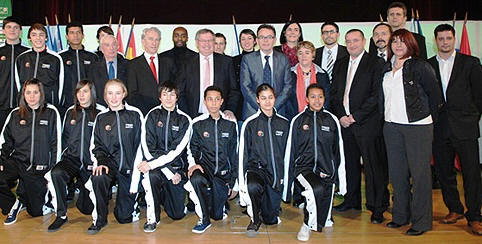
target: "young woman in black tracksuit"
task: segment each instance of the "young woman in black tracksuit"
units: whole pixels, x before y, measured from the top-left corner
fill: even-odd
[[[304,111],[295,116],[291,122],[285,158],[285,182],[283,190],[283,200],[290,200],[291,186],[294,178],[302,187],[301,195],[305,198],[304,216],[304,220],[296,238],[301,241],[309,241],[310,230],[317,231],[321,231],[323,227],[332,225],[331,211],[335,184],[339,184],[339,191],[342,195],[346,193],[346,187],[344,153],[340,127],[338,120],[333,114],[323,110],[324,96],[322,86],[316,83],[312,83],[306,90],[306,97],[308,104]]]
[[[22,87],[19,107],[15,108],[8,116],[0,138],[0,207],[3,213],[10,212],[4,222],[5,226],[15,223],[19,211],[25,206],[29,215],[36,217],[46,214],[50,210],[46,206],[47,183],[43,176],[60,160],[61,145],[60,138],[60,117],[56,108],[50,104],[45,103],[43,85],[38,79],[26,80]],[[6,183],[19,179],[19,184],[24,186],[21,190],[17,188],[18,200]]]
[[[280,210],[281,194],[284,176],[284,159],[289,127],[289,123],[287,119],[277,114],[274,108],[275,96],[273,88],[267,84],[263,84],[257,87],[256,99],[260,109],[257,113],[247,118],[243,124],[241,131],[239,151],[239,173],[238,177],[239,181],[240,197],[247,205],[247,210],[248,214],[251,218],[251,222],[247,227],[247,233],[248,237],[254,237],[259,229],[262,221],[269,225],[280,223],[278,216]],[[261,222],[260,214],[263,217]]]
[[[84,214],[91,214],[93,209],[93,205],[89,197],[89,192],[84,186],[92,172],[92,162],[90,158],[89,147],[94,123],[96,115],[106,108],[96,103],[96,91],[93,82],[88,80],[82,80],[77,83],[74,93],[75,94],[73,102],[75,104],[68,109],[63,121],[62,144],[62,157],[60,162],[50,171],[45,176],[48,182],[48,188],[52,195],[52,203],[57,217],[53,223],[47,228],[49,232],[58,230],[67,220],[67,193],[66,189],[67,185],[72,179],[77,178],[80,193],[76,205],[80,212]]]
[[[109,107],[109,109],[99,113],[96,118],[90,145],[91,159],[94,165],[92,175],[85,185],[90,192],[90,197],[94,206],[94,210],[92,211],[93,223],[88,229],[87,234],[96,234],[107,224],[108,202],[108,193],[113,179],[118,182],[117,198],[115,202],[114,215],[116,219],[119,223],[129,223],[139,220],[139,211],[136,206],[136,197],[138,190],[140,179],[140,172],[136,166],[142,161],[141,138],[141,133],[143,116],[139,109],[129,105],[123,101],[127,95],[127,90],[124,84],[119,79],[111,79],[106,82],[104,90],[104,98]]]

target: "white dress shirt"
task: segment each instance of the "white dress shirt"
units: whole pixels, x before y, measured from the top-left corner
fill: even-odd
[[[272,82],[274,82],[274,79],[273,75],[274,71],[273,62],[273,55],[274,51],[272,50],[270,54],[266,54],[262,51],[260,51],[262,64],[262,68],[263,70],[266,62],[265,56],[269,56],[269,63],[271,70]]]
[[[145,52],[144,51],[144,56],[146,60],[149,67],[150,67],[150,61],[151,63],[150,57],[152,56],[154,57],[153,61],[156,71],[157,76],[156,74],[157,77],[159,73],[158,56],[159,55],[155,54],[152,55]]]
[[[455,49],[446,61],[437,54],[436,58],[438,62],[439,66],[441,81],[442,86],[443,90],[444,99],[446,100],[446,92],[451,75],[454,63],[455,56],[456,54]]]
[[[364,52],[362,52],[359,56],[353,59],[350,55],[349,58],[349,63],[347,71],[347,81],[345,88],[346,100],[347,101],[345,106],[344,106],[346,114],[348,115],[350,114],[349,105],[349,95],[352,83],[353,83],[353,79],[357,70],[359,64]],[[352,69],[351,74],[349,78],[348,75],[350,74],[349,72],[352,67]]]
[[[208,112],[206,107],[204,104],[204,94],[203,85],[205,74],[205,68],[206,64],[205,57],[207,57],[200,54],[199,53],[200,69],[200,86],[199,93],[199,105],[198,112],[201,113],[206,113]],[[210,75],[209,87],[210,86],[212,86],[214,81],[214,64],[213,55],[211,52],[211,54],[207,56],[209,61]]]
[[[114,78],[117,78],[117,56],[115,56],[112,61],[113,61],[114,74]],[[111,62],[106,60],[107,74],[109,70],[109,62]]]

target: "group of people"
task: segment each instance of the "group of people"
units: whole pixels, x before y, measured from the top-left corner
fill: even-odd
[[[188,34],[184,27],[176,27],[171,35],[175,47],[158,55],[161,33],[156,27],[144,28],[141,38],[144,54],[128,61],[117,52],[117,41],[111,28],[104,26],[98,29],[99,50],[94,53],[85,50],[82,44],[84,33],[81,23],[71,22],[66,26],[66,36],[70,48],[57,54],[45,48],[47,32],[42,24],[32,24],[28,32],[31,48],[23,47],[20,40],[21,24],[14,16],[2,21],[7,43],[0,47],[0,118],[2,129],[0,140],[0,205],[6,226],[15,223],[19,212],[25,209],[33,217],[55,212],[56,218],[47,231],[58,231],[67,221],[67,200],[77,187],[79,192],[76,205],[81,213],[92,215],[93,221],[87,232],[94,235],[106,226],[112,186],[117,185],[114,215],[119,224],[139,221],[139,202],[146,202],[145,232],[153,232],[159,223],[161,208],[174,220],[184,218],[189,208],[200,217],[191,232],[202,233],[211,226],[211,220],[227,219],[230,200],[237,197],[251,219],[245,233],[250,237],[256,236],[261,224],[272,225],[282,223],[279,217],[281,200],[304,209],[304,219],[297,236],[298,240],[308,241],[311,233],[333,225],[332,211],[361,210],[361,172],[365,175],[366,209],[372,213],[370,221],[377,225],[385,222],[384,213],[390,205],[389,181],[393,188],[392,221],[385,225],[391,229],[411,224],[406,235],[420,235],[432,228],[431,155],[441,184],[443,199],[450,213],[441,220],[443,224],[453,224],[465,216],[473,234],[482,235],[481,215],[482,191],[478,151],[479,121],[482,110],[482,69],[479,59],[455,52],[455,29],[447,24],[438,25],[434,31],[438,54],[427,60],[424,37],[404,29],[407,11],[403,3],[394,2],[387,9],[387,23],[379,23],[373,29],[369,52],[365,52],[366,35],[360,29],[350,29],[344,36],[346,46],[338,44],[339,28],[335,22],[325,22],[321,27],[322,47],[316,49],[311,42],[303,40],[301,24],[291,21],[285,24],[280,35],[280,46],[276,46],[276,30],[269,24],[260,24],[256,33],[248,29],[242,30],[239,39],[243,52],[234,58],[224,55],[225,37],[208,29],[201,29],[194,35],[198,53],[187,48]],[[455,154],[459,157],[464,183],[466,213],[459,199],[454,162]],[[344,195],[344,202],[332,208],[334,192]]]

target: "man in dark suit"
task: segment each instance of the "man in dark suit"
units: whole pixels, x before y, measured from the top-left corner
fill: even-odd
[[[404,3],[400,2],[394,2],[389,5],[387,12],[387,22],[391,27],[393,31],[405,28],[406,24],[407,16],[407,9]],[[419,57],[423,59],[427,59],[427,54],[425,41],[425,37],[417,33],[412,33],[418,45],[419,49]],[[377,48],[372,38],[370,39],[369,54],[377,54]]]
[[[187,48],[188,34],[187,30],[183,27],[178,27],[173,30],[172,36],[172,40],[174,45],[175,46],[171,49],[161,53],[160,58],[165,56],[171,58],[174,62],[178,71],[180,71],[185,61],[192,57],[196,55],[196,52],[192,51],[191,49]]]
[[[103,58],[93,64],[87,75],[88,79],[93,81],[95,85],[96,89],[97,99],[97,103],[107,106],[104,100],[104,86],[107,80],[115,78],[119,79],[125,83],[126,79],[127,60],[120,54],[117,53],[117,42],[116,38],[112,35],[105,35],[100,41],[100,49],[103,54]]]
[[[345,38],[349,56],[338,61],[333,70],[333,81],[331,90],[332,110],[339,119],[342,127],[342,134],[345,150],[347,190],[343,203],[333,208],[341,212],[351,209],[361,210],[361,167],[360,156],[362,157],[365,176],[365,184],[366,206],[372,213],[371,222],[378,224],[384,222],[383,213],[388,206],[388,174],[385,150],[382,138],[382,118],[378,110],[377,101],[383,63],[382,59],[368,54],[364,51],[365,39],[363,33],[358,29],[352,29],[346,33]]]
[[[452,224],[464,217],[464,208],[459,199],[459,193],[457,189],[456,172],[454,168],[454,156],[458,154],[462,172],[466,209],[465,216],[474,234],[482,235],[481,217],[482,187],[479,162],[478,142],[479,132],[479,121],[481,117],[482,105],[482,69],[479,59],[455,52],[455,30],[451,25],[441,24],[435,28],[434,33],[438,51],[437,55],[428,60],[434,69],[445,99],[445,103],[434,126],[433,154],[435,167],[440,181],[444,203],[448,208],[449,214],[440,221],[445,224]]]
[[[392,31],[391,26],[385,23],[378,23],[373,29],[373,34],[372,39],[376,46],[376,51],[374,52],[370,52],[371,55],[375,55],[381,58],[385,61],[387,61],[388,57],[388,48],[389,50],[388,44],[390,41]]]
[[[333,68],[337,61],[349,55],[348,54],[345,46],[338,44],[339,32],[339,28],[337,24],[333,22],[325,22],[321,27],[321,37],[325,46],[316,49],[315,59],[314,62],[324,70],[329,76],[330,82],[332,79],[332,74]]]
[[[141,110],[145,116],[151,109],[160,103],[158,96],[158,89],[159,85],[166,81],[175,82],[177,69],[172,59],[166,56],[162,57],[156,52],[158,51],[161,38],[159,29],[155,27],[144,28],[141,37],[141,42],[145,52],[141,55],[129,61],[127,71],[127,78],[128,100],[130,104],[135,106]]]
[[[290,65],[288,60],[284,54],[273,50],[274,43],[276,42],[276,36],[275,29],[271,25],[263,24],[258,27],[257,34],[257,40],[260,50],[244,55],[241,62],[240,75],[240,82],[241,90],[244,99],[242,117],[243,121],[258,110],[258,106],[256,102],[256,88],[260,85],[264,83],[270,84],[274,89],[276,96],[275,106],[277,110],[277,113],[290,119],[296,114],[297,110],[290,101],[290,95],[295,93],[291,90],[294,89],[294,82],[291,77],[290,70]]]
[[[234,113],[240,104],[241,95],[238,84],[234,76],[234,67],[231,58],[221,54],[213,53],[214,49],[214,33],[208,29],[201,29],[196,34],[195,40],[199,53],[187,60],[182,69],[181,74],[179,79],[180,87],[179,105],[181,109],[193,118],[201,114],[208,112],[203,102],[204,90],[208,87],[213,85],[219,87],[222,91],[224,98],[224,102],[221,108],[226,116],[231,119],[236,120]]]

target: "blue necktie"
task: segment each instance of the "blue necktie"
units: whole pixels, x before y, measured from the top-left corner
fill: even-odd
[[[109,61],[108,74],[109,79],[114,79],[115,77],[115,72],[113,64],[113,61]]]
[[[263,83],[266,83],[271,85],[272,86],[273,86],[272,81],[271,69],[269,64],[269,60],[270,56],[266,56],[264,57],[266,61],[264,66],[263,73]]]

